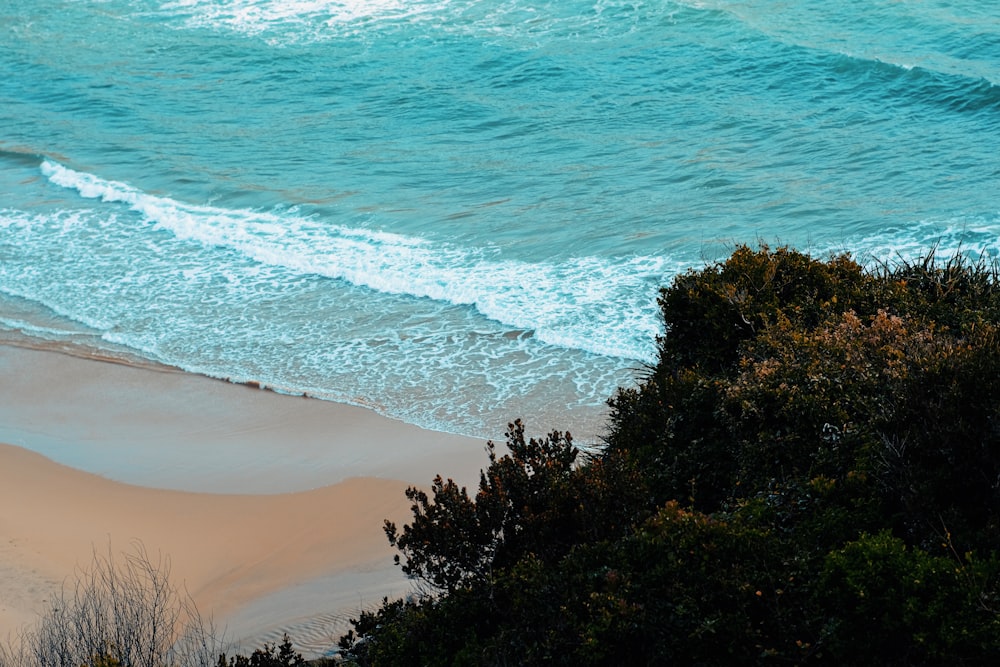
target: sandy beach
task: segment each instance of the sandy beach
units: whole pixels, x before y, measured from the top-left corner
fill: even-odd
[[[37,350],[0,345],[0,443],[0,498],[0,638],[35,620],[64,581],[71,581],[77,567],[89,565],[94,550],[127,552],[138,539],[152,555],[169,557],[174,582],[185,587],[204,614],[211,614],[230,640],[254,643],[290,632],[303,653],[316,654],[329,647],[358,609],[376,604],[383,595],[403,596],[411,587],[395,566],[381,527],[384,518],[404,522],[410,512],[403,491],[410,484],[425,485],[439,472],[472,486],[486,460],[481,441],[428,431],[382,417],[366,409],[274,393],[174,371],[132,367]]]

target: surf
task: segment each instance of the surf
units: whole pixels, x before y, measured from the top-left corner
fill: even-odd
[[[77,191],[81,197],[124,206],[141,215],[157,230],[168,231],[179,239],[195,241],[207,247],[226,248],[262,264],[343,281],[382,293],[430,299],[454,305],[471,307],[489,319],[518,330],[530,330],[543,342],[602,355],[642,361],[652,360],[652,342],[657,332],[655,301],[657,288],[680,268],[680,263],[663,256],[636,256],[615,260],[590,256],[574,257],[558,263],[535,263],[501,258],[495,249],[449,246],[395,233],[346,227],[314,217],[297,215],[294,209],[279,213],[191,204],[141,191],[125,183],[107,180],[45,159],[39,169],[53,184]]]

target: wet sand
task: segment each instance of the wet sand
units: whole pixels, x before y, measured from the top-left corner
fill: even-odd
[[[403,522],[410,515],[403,491],[407,485],[426,485],[439,472],[472,487],[486,461],[482,441],[424,430],[353,406],[284,395],[164,369],[141,368],[16,347],[0,346],[0,443],[0,487],[0,638],[35,619],[64,581],[70,581],[77,567],[89,565],[93,550],[125,552],[138,539],[151,554],[169,556],[175,583],[185,586],[203,613],[210,613],[232,640],[276,639],[287,629],[305,653],[320,654],[346,629],[349,615],[378,603],[383,595],[402,596],[411,588],[395,566],[381,526],[385,518]]]

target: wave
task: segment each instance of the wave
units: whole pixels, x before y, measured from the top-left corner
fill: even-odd
[[[877,85],[871,89],[881,97],[895,101],[905,100],[914,105],[928,105],[942,107],[952,112],[965,113],[987,112],[992,114],[1000,111],[1000,86],[987,79],[958,72],[948,72],[923,66],[894,62],[873,57],[860,56],[847,53],[837,53],[830,56],[829,65],[839,74],[844,74]]]
[[[655,338],[659,331],[656,300],[657,288],[686,265],[677,260],[658,256],[636,256],[617,259],[583,256],[556,262],[535,263],[501,258],[499,249],[464,248],[376,230],[344,227],[316,217],[299,215],[296,210],[273,212],[195,205],[145,193],[125,183],[110,181],[45,159],[40,170],[54,184],[75,190],[83,197],[124,205],[143,216],[156,229],[170,232],[179,239],[236,252],[259,263],[338,280],[386,294],[409,296],[475,308],[483,316],[518,330],[531,331],[541,342],[604,356],[646,361],[653,359]]]
[[[937,102],[955,111],[997,111],[1000,107],[1000,62],[991,56],[1000,37],[990,26],[982,25],[979,30],[970,30],[967,22],[922,13],[930,9],[902,6],[890,8],[862,4],[850,15],[829,11],[822,5],[807,3],[773,6],[768,3],[736,3],[725,0],[677,0],[691,9],[716,16],[726,15],[731,23],[730,33],[748,32],[791,51],[774,56],[780,61],[791,63],[801,62],[833,69],[835,74],[865,83],[877,83],[874,89],[893,101],[907,99],[916,102]]]
[[[25,319],[0,316],[0,329],[14,330],[36,338],[43,338],[55,336],[62,337],[87,336],[94,336],[86,332],[76,331],[60,328],[39,325]]]
[[[281,36],[287,39],[289,32],[294,37],[291,41],[306,41],[336,34],[346,27],[366,26],[375,21],[411,21],[432,13],[448,5],[448,0],[201,0],[173,0],[161,4],[159,13],[184,20],[186,27],[222,29],[254,36],[270,33],[286,33]]]
[[[185,27],[215,29],[262,37],[269,43],[276,46],[361,34],[372,29],[390,29],[394,26],[422,24],[432,27],[434,32],[478,35],[485,38],[533,39],[540,35],[562,35],[575,39],[600,38],[631,31],[638,23],[651,22],[663,17],[671,18],[680,5],[672,1],[647,3],[630,0],[593,0],[582,2],[562,0],[487,2],[480,0],[174,0],[160,4],[159,15],[182,21]]]
[[[848,240],[859,261],[870,266],[886,265],[892,266],[901,262],[911,262],[920,260],[932,252],[940,259],[962,254],[974,260],[983,259],[987,261],[1000,260],[1000,215],[990,216],[959,216],[946,220],[922,220],[906,226],[889,228],[870,234],[854,236]],[[835,246],[831,245],[823,250],[828,253],[843,251],[847,245]]]

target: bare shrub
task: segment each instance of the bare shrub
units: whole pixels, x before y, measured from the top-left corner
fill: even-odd
[[[136,543],[133,552],[116,557],[109,547],[106,556],[95,552],[90,570],[80,570],[72,590],[63,589],[36,625],[20,632],[9,647],[0,647],[0,667],[213,667],[223,649],[210,620],[202,617],[188,594],[179,592],[170,580],[170,561],[162,556],[153,561],[143,546]]]

